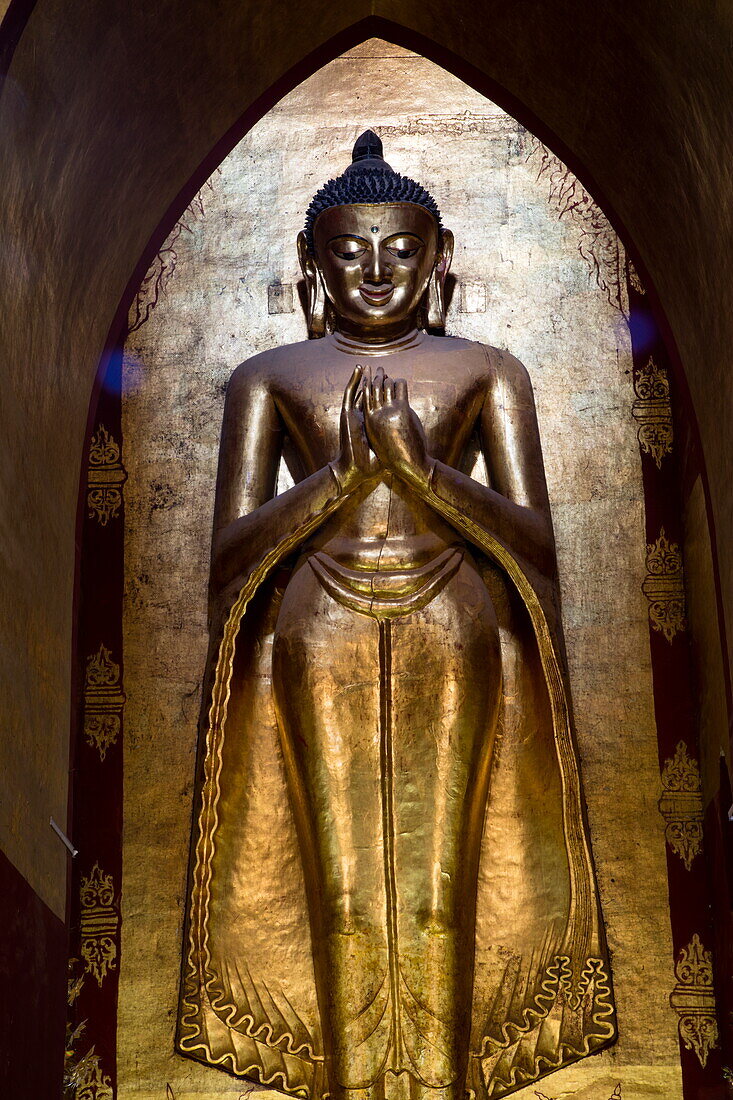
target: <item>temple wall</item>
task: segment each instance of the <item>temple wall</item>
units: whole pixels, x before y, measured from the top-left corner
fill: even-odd
[[[700,429],[709,478],[724,608],[730,608],[733,591],[733,483],[728,474],[733,392],[729,364],[733,317],[727,303],[733,257],[730,210],[731,114],[720,106],[731,101],[731,11],[695,0],[684,5],[591,5],[573,0],[512,5],[457,3],[447,10],[435,0],[352,3],[349,7],[315,0],[303,21],[300,5],[211,4],[168,0],[155,6],[92,0],[12,5],[29,16],[0,99],[1,274],[5,300],[0,336],[3,367],[0,448],[0,509],[2,639],[0,677],[5,726],[1,752],[0,847],[58,921],[64,914],[68,855],[48,826],[49,815],[64,823],[66,817],[76,514],[87,411],[100,355],[121,297],[145,247],[201,161],[254,100],[310,51],[358,19],[377,14],[430,36],[510,92],[570,149],[619,217],[653,278],[680,354]],[[718,659],[714,568],[706,566],[708,580],[698,585],[695,620],[708,625],[695,635],[702,693],[725,692],[729,666]],[[704,729],[709,760],[727,748],[726,716],[719,701]],[[48,993],[62,1005],[64,983],[54,979]],[[185,203],[171,210],[164,236]],[[718,687],[707,687],[707,669],[713,669]]]

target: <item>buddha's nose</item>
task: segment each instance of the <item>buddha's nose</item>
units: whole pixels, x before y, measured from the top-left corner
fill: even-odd
[[[391,276],[391,268],[381,253],[380,249],[376,248],[372,250],[368,263],[364,270],[364,277],[365,281],[378,285]]]

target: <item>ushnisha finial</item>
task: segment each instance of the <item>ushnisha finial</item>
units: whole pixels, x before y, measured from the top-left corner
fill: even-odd
[[[377,168],[383,168],[391,171],[391,168],[383,158],[383,144],[378,135],[373,130],[369,129],[362,133],[355,143],[352,153],[352,164],[347,167],[346,172],[352,171],[356,166],[359,170]]]

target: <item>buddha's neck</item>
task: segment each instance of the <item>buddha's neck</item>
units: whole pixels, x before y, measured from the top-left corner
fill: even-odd
[[[425,334],[413,326],[396,334],[377,339],[369,338],[357,333],[343,331],[338,329],[328,338],[337,349],[348,354],[372,356],[386,355],[415,347],[421,343]]]

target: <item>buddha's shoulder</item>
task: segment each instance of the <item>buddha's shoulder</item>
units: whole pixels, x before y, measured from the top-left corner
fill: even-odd
[[[452,357],[470,363],[477,370],[503,382],[515,381],[523,385],[529,379],[526,367],[508,350],[494,347],[488,344],[453,336],[428,336],[423,345],[429,353]]]
[[[318,341],[307,340],[281,345],[260,352],[243,361],[234,370],[229,383],[230,389],[242,386],[251,386],[259,383],[266,384],[280,376],[282,372],[291,370],[294,364],[306,363],[318,359]]]

